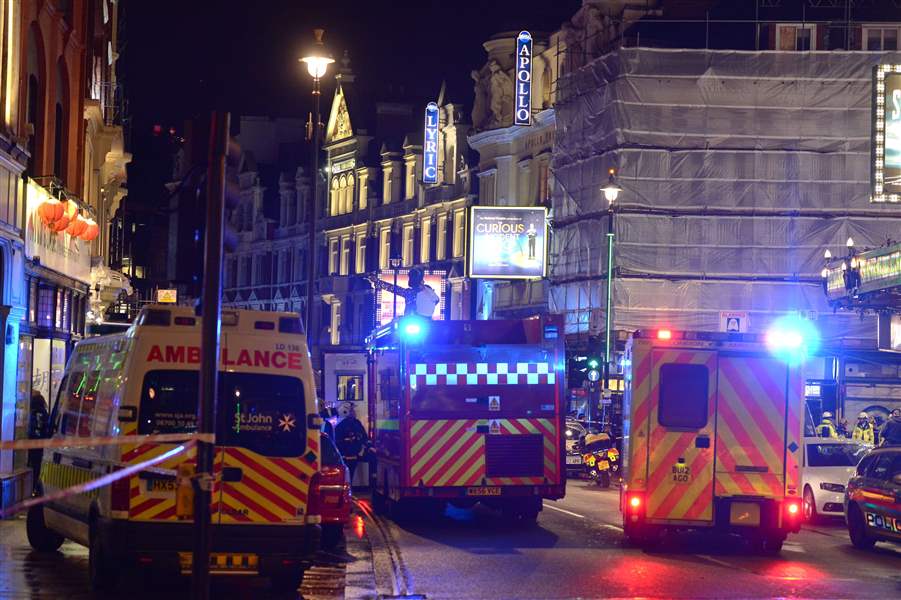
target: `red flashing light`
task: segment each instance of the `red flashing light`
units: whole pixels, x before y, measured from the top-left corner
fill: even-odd
[[[662,329],[657,331],[657,338],[661,340],[667,340],[672,339],[672,331],[667,329]]]

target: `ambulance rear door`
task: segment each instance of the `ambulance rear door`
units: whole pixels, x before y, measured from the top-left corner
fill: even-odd
[[[683,523],[690,525],[713,524],[713,444],[715,421],[717,354],[713,351],[690,348],[658,348],[651,351],[651,409],[648,416],[649,442],[648,463],[647,520]]]
[[[318,464],[318,429],[308,431],[306,397],[303,375],[302,347],[290,348],[276,336],[249,335],[226,331],[222,333],[223,363],[224,372],[220,372],[217,424],[217,445],[221,453],[221,471],[218,522],[222,524],[264,524],[305,523],[309,485]]]
[[[785,440],[787,405],[786,390],[789,383],[789,366],[783,360],[761,353],[721,353],[719,360],[718,406],[716,452],[716,495],[721,496],[748,496],[780,498],[785,494]]]

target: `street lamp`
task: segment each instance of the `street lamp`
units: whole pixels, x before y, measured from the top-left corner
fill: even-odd
[[[321,125],[320,104],[320,80],[326,73],[328,66],[335,61],[326,51],[322,40],[324,29],[314,29],[315,40],[310,52],[298,61],[305,63],[308,71],[313,80],[313,108],[308,125],[308,131],[311,135],[313,143],[312,196],[311,205],[307,211],[308,233],[307,274],[307,300],[305,310],[305,329],[308,339],[311,344],[316,256],[316,237],[315,227],[318,217],[319,161]]]
[[[604,390],[610,390],[610,364],[612,360],[612,328],[613,324],[612,311],[613,278],[614,224],[614,206],[619,194],[623,190],[615,183],[615,168],[610,168],[608,172],[608,183],[601,188],[608,203],[607,252],[606,308],[605,317],[605,351],[603,369]]]

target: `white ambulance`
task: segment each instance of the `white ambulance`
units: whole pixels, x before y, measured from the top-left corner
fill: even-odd
[[[319,467],[319,429],[311,365],[305,337],[297,314],[236,310],[222,313],[213,494],[211,572],[215,574],[270,576],[277,585],[297,586],[303,567],[318,547],[319,516],[310,510],[308,498],[315,498]],[[199,385],[201,321],[189,307],[147,306],[126,333],[86,339],[75,346],[50,415],[55,437],[123,436],[123,445],[45,450],[40,483],[46,496],[175,450],[180,444],[163,443],[128,444],[128,436],[195,432]],[[54,551],[67,538],[89,547],[90,580],[98,588],[111,588],[124,566],[186,574],[191,572],[192,520],[176,475],[180,465],[196,462],[193,447],[137,474],[99,488],[34,507],[28,514],[28,534],[31,545],[39,551]]]

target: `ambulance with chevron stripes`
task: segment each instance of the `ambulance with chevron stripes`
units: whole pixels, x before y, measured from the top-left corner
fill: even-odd
[[[446,502],[466,508],[480,501],[524,522],[534,522],[542,508],[542,500],[563,498],[565,492],[564,409],[564,344],[562,320],[557,315],[525,320],[466,321],[435,321],[408,315],[376,331],[370,339],[370,424],[377,460],[371,478],[375,509],[402,514],[418,509],[442,510]]]
[[[179,452],[179,443],[129,443],[129,437],[195,433],[201,349],[201,320],[189,307],[146,306],[126,333],[89,338],[76,344],[50,414],[55,438],[121,437],[121,444],[92,447],[48,449],[44,454],[40,481],[42,493],[55,498],[28,511],[28,541],[39,551],[56,551],[65,537],[89,547],[90,582],[99,589],[112,587],[123,570],[132,567],[176,576],[191,573],[194,449]],[[319,473],[319,430],[311,363],[300,321],[297,314],[225,309],[221,319],[220,365],[213,483],[211,567],[212,574],[268,576],[289,589],[297,589],[303,567],[318,547],[319,518],[313,505]],[[54,497],[61,492],[168,455],[162,462],[94,490]]]
[[[652,543],[666,529],[696,528],[743,535],[757,552],[778,554],[788,533],[798,533],[801,523],[800,461],[803,428],[804,358],[816,351],[817,334],[807,321],[780,320],[764,335],[741,333],[683,332],[666,329],[634,332],[627,344],[625,359],[624,428],[625,483],[620,493],[625,536],[631,543]]]

